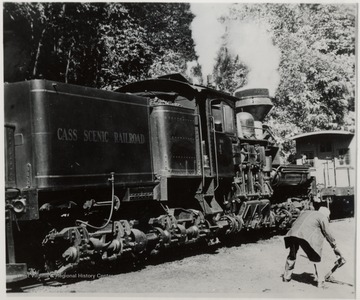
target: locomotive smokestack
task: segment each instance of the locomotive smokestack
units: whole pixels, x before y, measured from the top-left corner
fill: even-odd
[[[272,102],[269,96],[269,90],[264,88],[259,89],[247,89],[243,90],[239,89],[234,92],[235,97],[239,98],[239,101],[236,102],[236,111],[241,113],[241,111],[250,113],[254,117],[255,121],[260,121],[262,122],[273,106]]]
[[[248,127],[243,124],[241,125],[243,118],[244,113],[251,114],[254,121],[255,134],[256,138],[262,139],[263,137],[262,122],[273,106],[272,102],[269,96],[269,90],[264,88],[260,88],[258,89],[247,89],[243,90],[239,89],[234,92],[234,96],[240,99],[236,103],[236,111],[238,123],[237,125],[239,134],[240,137],[244,129],[241,129],[241,127]]]
[[[208,75],[206,76],[207,80],[207,84],[206,82],[207,86],[213,86],[213,81],[214,83],[213,78],[213,76],[212,75]]]

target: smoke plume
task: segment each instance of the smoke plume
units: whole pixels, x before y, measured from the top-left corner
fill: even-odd
[[[238,55],[240,60],[248,67],[249,71],[246,88],[268,88],[271,95],[274,95],[280,81],[280,76],[277,70],[280,62],[280,51],[277,47],[273,45],[271,38],[265,26],[257,22],[248,23],[244,23],[237,21],[229,24],[228,32],[226,38],[226,44],[229,51],[234,56]]]
[[[198,4],[192,3],[191,10],[195,17],[191,25],[192,35],[195,45],[195,50],[198,56],[198,61],[202,68],[203,80],[205,84],[207,75],[212,75],[218,52],[222,46],[226,46],[233,57],[238,56],[241,61],[246,65],[249,70],[246,88],[268,88],[271,95],[274,95],[277,87],[280,81],[280,76],[277,69],[279,65],[281,53],[277,47],[273,45],[271,38],[267,30],[265,21],[260,22],[250,21],[233,20],[224,22],[221,18],[227,16],[231,4]]]
[[[195,50],[198,56],[198,61],[202,69],[203,81],[205,84],[207,75],[211,75],[214,67],[218,51],[222,42],[222,38],[225,32],[225,26],[220,22],[219,18],[226,13],[227,13],[229,4],[195,3],[190,3],[191,10],[195,17],[191,25],[192,37],[195,43]]]

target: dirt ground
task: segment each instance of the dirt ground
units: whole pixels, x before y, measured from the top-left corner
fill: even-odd
[[[255,241],[254,238],[248,238],[243,243],[231,246],[216,246],[202,253],[198,251],[193,255],[189,253],[182,254],[174,253],[174,257],[151,260],[140,270],[135,270],[109,275],[105,273],[98,273],[88,274],[91,278],[86,278],[67,284],[56,282],[43,286],[33,286],[22,289],[30,296],[39,296],[44,293],[56,296],[65,293],[78,293],[96,296],[106,296],[115,295],[119,296],[156,297],[197,297],[276,298],[355,298],[355,222],[354,218],[331,222],[331,227],[340,249],[346,260],[346,264],[334,273],[334,278],[344,283],[327,283],[324,289],[317,288],[313,276],[314,268],[300,249],[292,280],[287,283],[283,282],[281,277],[288,252],[284,247],[283,236],[277,235]],[[325,242],[323,250],[323,265],[326,273],[333,267],[336,258],[330,246]]]

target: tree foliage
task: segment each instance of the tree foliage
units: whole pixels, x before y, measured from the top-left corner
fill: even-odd
[[[139,26],[134,18],[129,14],[129,10],[121,3],[110,3],[105,5],[105,18],[100,26],[101,30],[101,35],[100,40],[103,46],[105,54],[103,58],[101,74],[101,83],[103,87],[120,86],[146,77],[146,71],[150,68],[152,57],[152,47],[147,42],[147,33],[143,27]]]
[[[29,61],[25,68],[13,78],[11,72],[5,72],[5,80],[10,81],[35,78],[44,78],[88,85],[94,85],[96,79],[90,75],[97,74],[100,68],[99,62],[103,53],[99,47],[98,39],[99,35],[98,26],[102,16],[101,5],[85,3],[4,3],[4,10],[5,19],[4,27],[10,34],[20,36],[18,47],[25,47]],[[6,33],[4,38],[5,46],[5,61],[12,60],[16,61],[23,59],[20,57],[14,57],[11,45],[7,48],[10,37]]]
[[[249,71],[246,65],[242,63],[238,56],[232,57],[227,50],[226,47],[222,47],[219,52],[219,54],[215,65],[214,72],[214,82],[218,89],[228,92],[234,92],[236,89],[246,85],[246,77]]]
[[[165,51],[163,55],[155,58],[153,61],[152,65],[150,67],[149,73],[150,77],[156,77],[162,75],[176,73],[185,73],[187,67],[185,58],[180,53],[170,49],[170,50]]]
[[[148,37],[148,42],[152,47],[155,55],[158,57],[165,55],[167,51],[171,50],[180,54],[185,60],[189,61],[195,59],[194,44],[191,35],[191,31],[189,26],[192,21],[193,17],[188,3],[144,3],[140,5],[137,2],[127,5],[130,12],[137,20],[138,24],[146,30]]]
[[[280,30],[275,27],[275,42],[282,51],[282,58],[279,68],[282,79],[278,89],[275,101],[277,108],[273,117],[279,117],[278,110],[286,111],[289,119],[298,126],[301,131],[310,131],[322,129],[338,129],[344,125],[354,97],[353,91],[355,86],[354,74],[355,60],[355,16],[349,15],[350,11],[348,6],[322,5],[303,5],[296,6],[295,15],[296,25],[286,22]]]
[[[150,68],[162,56],[166,56],[171,49],[179,57],[194,59],[194,54],[190,31],[188,26],[191,21],[191,15],[188,4],[176,3],[143,4],[139,3],[79,3],[4,3],[5,81],[15,81],[36,78],[43,78],[103,88],[110,88],[148,77]],[[178,67],[184,72],[183,62]],[[154,73],[154,68],[151,75],[164,75]]]

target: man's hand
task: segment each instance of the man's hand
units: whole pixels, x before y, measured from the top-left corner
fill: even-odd
[[[343,257],[340,251],[336,246],[333,250],[334,250],[335,255],[339,258],[343,258]]]

